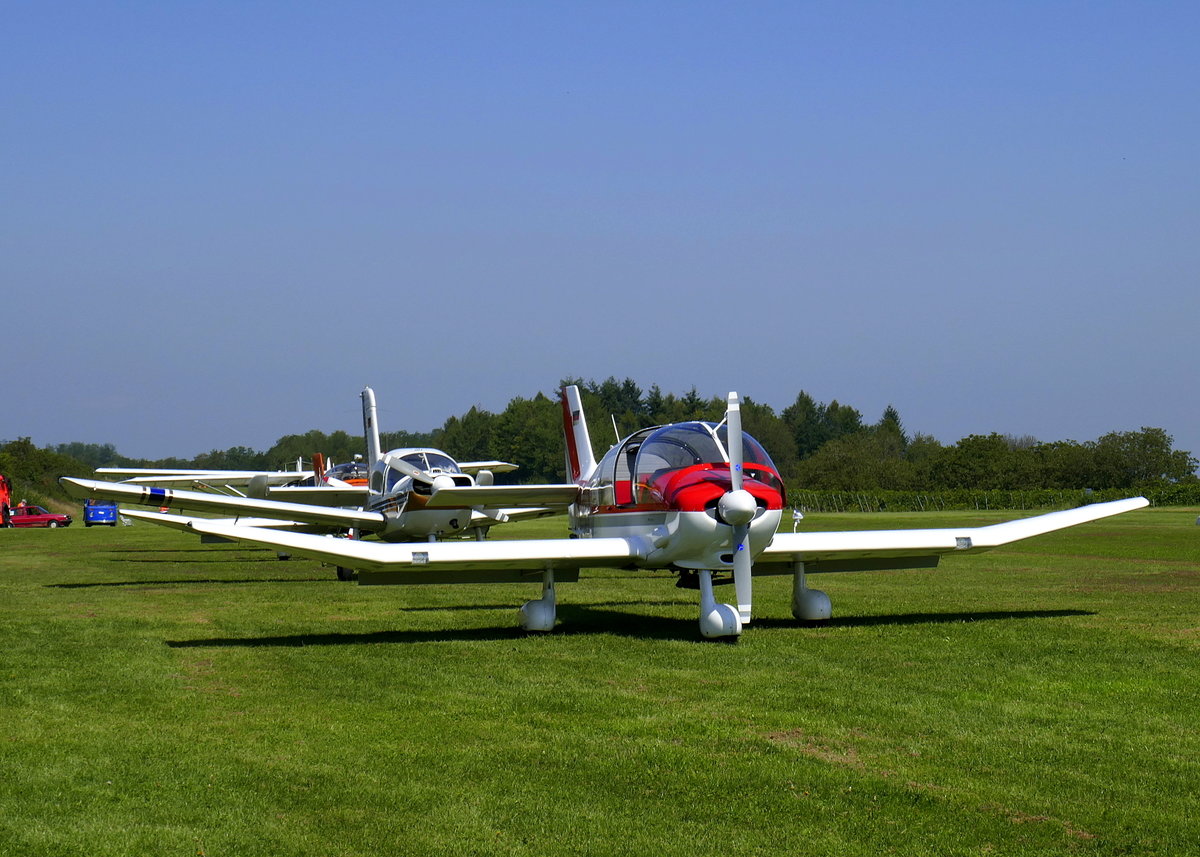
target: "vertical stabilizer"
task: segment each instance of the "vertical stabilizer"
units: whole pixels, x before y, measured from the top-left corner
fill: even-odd
[[[380,460],[382,456],[380,445],[380,436],[377,423],[377,411],[374,393],[371,387],[365,387],[362,392],[363,422],[367,448],[367,461],[369,466]]]
[[[567,476],[569,481],[576,482],[590,476],[596,465],[578,386],[571,385],[562,389],[563,426],[566,449]]]

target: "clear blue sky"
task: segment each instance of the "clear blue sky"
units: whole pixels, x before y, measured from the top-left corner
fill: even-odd
[[[376,387],[384,429],[426,430],[474,405],[500,411],[513,396],[552,391],[562,376],[630,378],[672,392],[743,393],[782,410],[802,391],[856,406],[872,422],[892,402],[908,428],[951,442],[976,431],[1089,441],[1106,432],[1158,425],[1200,455],[1200,295],[1200,5],[1193,3],[776,3],[8,2],[0,35],[0,320],[7,370],[0,381],[0,438],[111,443],[131,457],[187,456],[237,445],[265,449],[286,432],[360,428],[358,390]]]

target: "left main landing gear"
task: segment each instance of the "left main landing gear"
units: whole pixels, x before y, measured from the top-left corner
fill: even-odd
[[[704,569],[698,572],[699,586],[701,595],[700,608],[700,630],[703,637],[710,639],[728,637],[739,637],[742,631],[743,623],[736,607],[726,604],[716,604],[713,592],[711,570]]]
[[[526,631],[539,632],[547,632],[553,629],[556,619],[556,597],[553,570],[545,570],[543,574],[543,593],[540,599],[527,602],[519,609],[519,614],[522,628]]]
[[[832,614],[830,597],[823,591],[808,588],[806,583],[805,566],[804,562],[798,560],[794,565],[792,612],[795,618],[802,621],[822,621],[830,619]]]

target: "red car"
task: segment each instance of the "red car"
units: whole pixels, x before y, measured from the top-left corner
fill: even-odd
[[[69,526],[72,522],[72,516],[63,514],[51,513],[39,506],[33,505],[11,508],[11,525],[15,527],[47,527],[54,528],[62,526]]]

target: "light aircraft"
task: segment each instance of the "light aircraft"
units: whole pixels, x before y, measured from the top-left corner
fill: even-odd
[[[258,470],[175,469],[165,468],[96,468],[96,475],[114,478],[122,484],[177,488],[194,488],[207,492],[262,499],[303,500],[321,505],[344,506],[361,506],[366,500],[369,469],[359,454],[350,462],[326,467],[325,456],[314,452],[311,469],[304,468],[302,460],[298,460],[295,470],[266,471]]]
[[[1149,503],[1140,496],[981,527],[843,532],[777,532],[786,497],[783,482],[765,449],[741,430],[740,397],[730,392],[723,422],[687,422],[643,429],[619,441],[598,462],[594,457],[578,388],[566,387],[562,395],[568,471],[574,488],[569,514],[570,539],[553,539],[417,544],[381,544],[193,520],[187,526],[198,532],[285,550],[358,570],[360,584],[541,581],[542,598],[525,603],[519,610],[522,627],[530,631],[551,631],[556,621],[556,582],[577,581],[581,568],[671,569],[700,590],[700,632],[705,638],[738,637],[752,619],[752,578],[758,575],[793,575],[792,613],[798,620],[819,621],[832,617],[831,602],[825,592],[807,587],[807,574],[935,567],[943,554],[985,551],[1011,542],[1143,507]],[[713,593],[713,572],[731,572],[737,605],[716,603]],[[425,508],[437,505],[442,492],[433,490]],[[165,516],[140,512],[147,521]]]
[[[302,503],[165,487],[161,484],[190,484],[197,475],[207,473],[211,483],[221,482],[220,471],[144,471],[121,483],[64,477],[60,480],[67,492],[78,499],[103,498],[131,504],[219,513],[238,517],[224,523],[230,526],[307,530],[315,528],[372,533],[387,541],[432,540],[471,532],[481,541],[489,527],[509,520],[566,509],[576,490],[574,485],[494,486],[492,473],[516,469],[516,465],[501,461],[459,462],[440,450],[429,448],[405,448],[381,451],[374,391],[368,387],[361,393],[370,473],[367,485],[275,487],[259,483],[274,496],[300,496],[313,502]],[[161,525],[194,530],[188,517],[161,514],[145,518]],[[280,474],[253,473],[250,485],[257,479],[281,480]],[[123,510],[128,517],[146,517],[143,513]]]

